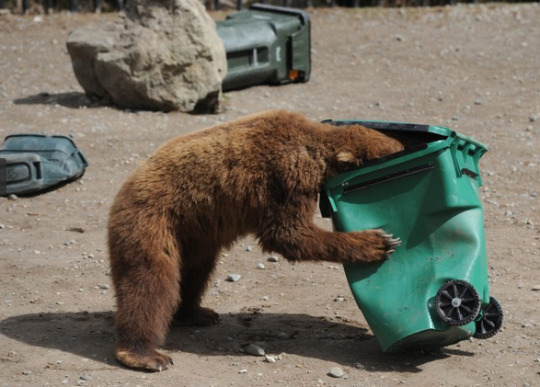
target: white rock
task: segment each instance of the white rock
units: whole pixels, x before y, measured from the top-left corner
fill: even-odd
[[[329,376],[336,378],[342,378],[345,374],[343,370],[339,367],[333,367],[328,373]]]
[[[240,280],[242,275],[234,273],[229,273],[227,277],[227,281],[232,282],[236,282]]]
[[[274,356],[270,355],[265,355],[265,361],[269,363],[274,363],[276,362],[276,358]]]

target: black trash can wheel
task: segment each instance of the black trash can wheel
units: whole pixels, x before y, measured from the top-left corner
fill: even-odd
[[[481,300],[475,288],[468,282],[461,280],[449,280],[442,285],[436,295],[435,304],[437,314],[447,324],[453,326],[462,326],[474,321],[480,312],[481,304]]]
[[[480,339],[486,339],[490,338],[498,332],[502,326],[504,317],[502,308],[498,301],[494,298],[490,296],[490,301],[488,305],[486,305],[482,311],[482,316],[476,323],[476,331],[473,337]]]

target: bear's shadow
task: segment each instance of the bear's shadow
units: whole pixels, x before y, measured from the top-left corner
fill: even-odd
[[[245,353],[245,347],[252,342],[264,348],[267,353],[278,355],[283,353],[321,359],[352,368],[358,362],[371,371],[419,372],[422,364],[446,358],[452,355],[471,356],[471,353],[453,349],[446,349],[429,352],[415,352],[404,354],[387,354],[383,353],[374,337],[364,328],[341,322],[331,321],[325,318],[302,314],[248,313],[221,315],[221,323],[210,327],[172,327],[169,331],[164,349],[179,353],[172,356],[181,356],[181,352],[193,353],[202,356],[253,356]],[[10,317],[0,322],[0,333],[15,340],[34,346],[56,349],[114,366],[118,366],[113,354],[114,342],[113,313],[109,312],[51,313],[29,314]]]

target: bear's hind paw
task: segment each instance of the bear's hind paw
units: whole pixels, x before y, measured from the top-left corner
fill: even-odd
[[[142,370],[150,372],[160,372],[169,368],[174,364],[173,360],[169,356],[162,354],[155,350],[149,350],[144,353],[138,353],[133,351],[118,349],[116,352],[116,357],[119,362],[130,368]]]
[[[219,314],[209,308],[201,307],[196,308],[194,311],[186,311],[184,308],[180,307],[173,319],[172,325],[177,327],[188,326],[210,326],[219,323]]]

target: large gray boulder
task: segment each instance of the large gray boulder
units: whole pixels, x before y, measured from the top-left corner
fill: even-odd
[[[217,34],[214,21],[209,16],[199,0],[128,0],[125,11],[116,22],[91,24],[72,31],[68,36],[67,48],[72,60],[74,72],[80,84],[88,95],[113,103],[123,108],[170,111],[175,110],[186,112],[199,111],[216,112],[219,108],[222,81],[227,71],[226,53],[221,40]]]

